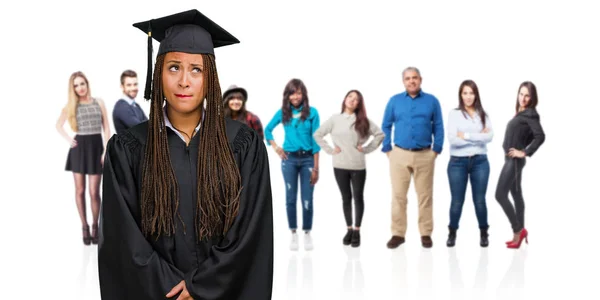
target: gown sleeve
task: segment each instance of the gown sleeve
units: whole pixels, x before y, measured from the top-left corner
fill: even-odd
[[[237,300],[270,300],[272,293],[273,267],[273,230],[272,199],[268,158],[264,143],[256,133],[242,126],[234,141],[234,152],[239,161],[242,184],[239,213],[231,228],[227,233],[221,243],[210,248],[208,258],[199,263],[198,267],[185,275],[186,286],[191,296],[196,300],[214,300],[218,299]]]
[[[122,136],[114,135],[108,142],[104,164],[102,189],[103,197],[100,218],[100,238],[98,248],[98,261],[101,298],[118,300],[123,299],[165,299],[166,294],[183,279],[184,274],[172,265],[166,262],[153,248],[143,235],[134,216],[139,209],[138,190],[132,165],[132,156],[137,155],[131,151],[131,143],[126,139],[134,137],[126,134]]]

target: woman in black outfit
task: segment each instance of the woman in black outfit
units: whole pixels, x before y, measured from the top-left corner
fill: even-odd
[[[240,43],[237,39],[196,9],[133,24],[148,36],[148,56],[147,83],[144,96],[151,104],[149,120],[111,137],[107,144],[103,174],[103,200],[101,210],[98,256],[99,287],[102,299],[187,300],[247,299],[267,300],[272,298],[273,243],[272,202],[268,157],[263,140],[256,131],[244,124],[224,117],[222,97],[216,63],[215,48]],[[153,39],[161,43],[152,69]]]
[[[519,248],[524,238],[527,241],[528,232],[524,227],[524,200],[522,195],[521,184],[522,171],[525,165],[527,156],[531,157],[538,149],[545,139],[545,134],[540,123],[540,117],[536,109],[538,98],[536,88],[532,82],[526,81],[521,84],[519,88],[516,106],[516,114],[507,125],[503,144],[503,148],[505,153],[505,163],[501,171],[496,191],[496,198],[510,221],[514,233],[513,240],[506,242],[508,248]],[[509,200],[508,195],[510,191],[514,202],[514,208]]]

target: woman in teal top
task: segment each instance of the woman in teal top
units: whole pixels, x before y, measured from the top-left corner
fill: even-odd
[[[319,127],[320,123],[318,112],[314,107],[310,107],[306,87],[300,79],[291,79],[284,89],[282,105],[265,128],[265,137],[267,141],[282,160],[281,166],[286,188],[286,207],[289,227],[292,232],[291,250],[298,250],[297,220],[296,205],[297,207],[298,178],[300,178],[300,188],[302,203],[302,213],[303,221],[302,228],[305,232],[304,239],[305,250],[312,250],[313,246],[310,234],[313,218],[313,196],[314,186],[318,180],[319,152],[320,148],[312,136]],[[275,127],[281,123],[283,124],[285,134],[283,147],[279,147],[275,141],[272,133]]]

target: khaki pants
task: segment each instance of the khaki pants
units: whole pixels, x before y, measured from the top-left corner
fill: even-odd
[[[432,150],[410,151],[402,149],[394,146],[390,154],[390,171],[392,187],[392,223],[391,227],[392,235],[405,237],[407,226],[407,193],[409,188],[412,175],[414,175],[415,188],[418,199],[419,215],[418,219],[419,229],[421,236],[431,236],[433,228],[433,183],[435,160],[436,153]]]

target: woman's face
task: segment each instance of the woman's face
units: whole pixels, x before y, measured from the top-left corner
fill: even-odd
[[[345,102],[344,102],[346,109],[350,111],[350,112],[354,112],[356,109],[359,103],[358,96],[356,93],[357,92],[352,92],[345,98]]]
[[[88,92],[88,86],[86,80],[82,77],[76,77],[73,82],[75,92],[78,97],[83,97],[87,96]]]
[[[464,86],[462,90],[461,95],[462,100],[465,107],[472,107],[474,103],[475,99],[475,95],[472,88],[468,86]]]
[[[170,107],[180,113],[191,113],[198,109],[200,109],[206,94],[203,84],[203,71],[204,73],[203,59],[201,54],[193,54],[178,52],[168,52],[165,57],[163,67],[162,76],[163,92]]]
[[[237,112],[242,108],[243,102],[241,98],[237,97],[233,97],[228,101],[228,105],[231,110]]]
[[[297,89],[294,93],[289,96],[289,100],[291,104],[295,107],[299,107],[301,104],[303,99],[303,95],[301,89]]]
[[[518,96],[519,103],[520,107],[526,108],[529,103],[530,99],[529,91],[527,87],[524,86],[520,88]]]

